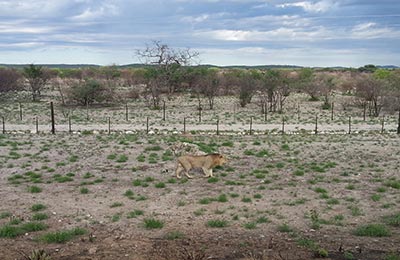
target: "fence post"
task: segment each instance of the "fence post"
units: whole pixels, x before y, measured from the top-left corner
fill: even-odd
[[[54,111],[54,107],[53,102],[50,103],[51,113],[51,119],[52,131],[51,129],[52,134],[55,134],[55,124]]]
[[[349,118],[349,127],[348,134],[351,134],[351,115]]]
[[[110,136],[111,132],[111,117],[108,117],[108,133]]]
[[[39,134],[39,127],[38,118],[37,115],[35,120],[36,124],[36,134]]]
[[[398,123],[397,134],[400,134],[400,109],[399,107],[399,112]]]
[[[163,101],[163,121],[166,121],[166,103],[167,102]]]
[[[253,117],[250,117],[250,135],[252,135],[252,127],[253,121]]]
[[[69,129],[69,133],[72,133],[71,118],[69,115],[68,119]]]
[[[331,107],[331,119],[333,122],[334,118],[334,102],[332,102]]]
[[[20,121],[22,121],[23,117],[22,106],[21,102],[19,102],[19,109],[20,117]]]
[[[300,121],[300,104],[298,103],[297,109],[298,121]]]
[[[282,117],[282,134],[286,133],[285,132],[285,119],[286,118]]]
[[[382,125],[381,132],[383,135],[384,131],[385,121],[385,116],[382,117],[382,123],[381,121]]]
[[[149,132],[149,117],[147,117],[146,122],[146,134],[150,133]]]
[[[199,113],[199,122],[203,121],[202,120],[202,107],[199,103],[199,109],[198,107]]]
[[[217,135],[219,135],[219,119],[217,119]]]
[[[186,117],[184,117],[183,127],[184,126],[183,132],[185,135],[186,131]]]
[[[315,134],[318,134],[318,115],[316,115],[315,122]]]
[[[90,103],[86,102],[86,107],[87,117],[87,121],[89,121],[89,104]]]
[[[5,128],[5,118],[3,115],[2,120],[2,133],[5,134],[6,133]]]
[[[264,104],[264,121],[267,122],[268,116],[268,105],[266,101]]]
[[[129,121],[129,114],[128,107],[128,103],[126,103],[126,108],[125,106],[126,110],[125,108],[126,112],[126,121]]]

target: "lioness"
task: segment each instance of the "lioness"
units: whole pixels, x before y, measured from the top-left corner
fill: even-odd
[[[184,169],[185,174],[189,179],[193,176],[189,175],[189,171],[194,168],[200,168],[204,171],[205,177],[212,177],[213,175],[212,168],[222,165],[227,162],[226,156],[219,154],[210,154],[206,155],[201,155],[197,156],[189,155],[181,156],[177,158],[176,169],[176,177],[181,178],[180,174]]]

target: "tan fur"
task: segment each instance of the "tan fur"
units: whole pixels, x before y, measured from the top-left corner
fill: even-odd
[[[175,172],[177,178],[181,178],[180,173],[184,170],[185,175],[189,178],[193,176],[189,175],[189,171],[194,168],[200,168],[204,171],[205,177],[212,177],[213,175],[212,169],[217,166],[220,166],[227,162],[226,156],[219,154],[210,154],[206,155],[198,155],[200,156],[189,155],[181,156],[177,158],[176,168]]]

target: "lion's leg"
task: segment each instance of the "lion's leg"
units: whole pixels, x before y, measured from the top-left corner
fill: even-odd
[[[190,179],[194,177],[190,175],[189,176],[189,171],[185,169],[185,175]]]
[[[212,169],[207,169],[206,167],[202,167],[203,172],[206,178],[207,177],[211,177],[214,175],[212,173]]]
[[[179,180],[181,178],[180,174],[184,169],[180,163],[177,163],[176,170],[176,176]]]

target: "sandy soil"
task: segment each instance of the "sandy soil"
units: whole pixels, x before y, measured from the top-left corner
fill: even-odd
[[[387,237],[366,237],[354,235],[354,230],[364,223],[385,223],[384,217],[398,212],[400,201],[400,190],[390,185],[389,180],[399,181],[400,157],[400,137],[394,134],[338,135],[265,135],[253,136],[177,135],[153,135],[97,134],[71,135],[59,133],[55,136],[46,134],[5,135],[0,137],[0,195],[2,199],[0,213],[11,213],[0,221],[2,227],[15,218],[25,223],[31,221],[35,213],[31,209],[32,205],[40,203],[47,207],[43,211],[49,218],[41,221],[49,226],[47,230],[23,234],[13,238],[0,238],[1,259],[23,259],[21,252],[28,254],[34,249],[43,249],[54,259],[308,259],[319,257],[315,252],[322,248],[329,252],[329,259],[345,259],[345,255],[350,253],[357,259],[385,259],[389,254],[399,252],[400,231],[398,227],[388,226],[391,235]],[[230,159],[229,164],[215,171],[216,179],[210,180],[202,178],[200,172],[194,172],[196,179],[179,181],[173,176],[174,157],[170,152],[171,147],[183,143],[205,150],[210,149],[226,154]],[[62,244],[46,243],[40,240],[41,235],[51,232],[75,228],[83,228],[88,232]],[[162,229],[146,229],[143,222],[149,218],[154,218],[165,223]],[[207,223],[214,220],[225,220],[227,226],[222,228],[209,227]],[[144,214],[130,218],[128,213],[140,209]],[[42,191],[38,193],[28,192],[31,186],[41,187]],[[71,176],[69,181],[61,181],[56,176]],[[29,177],[32,172],[41,176],[35,181]],[[82,187],[89,189],[87,194],[81,192]],[[313,217],[317,219],[318,225],[313,225]],[[220,200],[221,195],[227,199]]]

